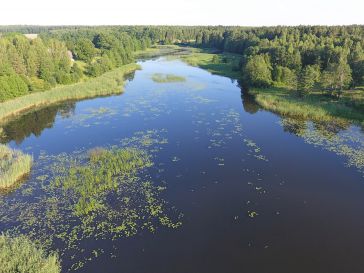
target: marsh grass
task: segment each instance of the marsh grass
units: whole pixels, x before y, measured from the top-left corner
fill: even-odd
[[[234,79],[238,79],[242,76],[239,68],[239,64],[241,57],[240,55],[227,53],[218,54],[211,52],[213,51],[199,49],[195,49],[191,54],[182,56],[179,58],[192,66],[196,66],[206,70],[214,74],[225,76]]]
[[[298,96],[297,93],[282,88],[256,89],[249,90],[250,94],[254,95],[256,102],[263,108],[270,111],[287,116],[297,117],[306,119],[310,119],[318,121],[328,121],[334,118],[351,120],[356,121],[364,125],[364,92],[359,90],[357,91],[345,91],[341,98],[337,99],[324,94],[323,92],[314,92],[304,96]]]
[[[152,80],[157,83],[170,83],[181,82],[185,82],[186,80],[186,78],[181,76],[170,74],[169,74],[156,73],[152,75]]]
[[[153,165],[151,153],[158,153],[160,145],[167,143],[157,132],[150,131],[146,132],[138,132],[133,138],[120,140],[121,146],[101,147],[94,148],[88,151],[83,150],[75,151],[70,154],[48,155],[42,152],[35,163],[33,179],[29,181],[18,193],[25,199],[16,200],[12,198],[0,200],[0,218],[4,224],[9,224],[8,232],[15,232],[20,231],[36,242],[40,242],[45,249],[50,250],[57,248],[62,260],[67,260],[66,269],[76,270],[102,253],[113,255],[113,241],[119,238],[134,236],[142,231],[156,232],[159,227],[178,228],[181,224],[180,220],[181,215],[175,215],[175,210],[161,197],[161,193],[165,188],[162,182],[152,182],[149,170]],[[99,244],[88,246],[90,240],[108,242],[109,250],[100,249]],[[145,144],[145,138],[150,140]]]
[[[96,78],[89,79],[89,80],[71,85],[60,86],[47,91],[35,93],[20,97],[13,100],[10,100],[0,104],[0,121],[4,122],[7,119],[11,117],[34,108],[40,107],[53,104],[64,101],[73,100],[77,100],[99,96],[115,94],[121,93],[124,90],[120,87],[124,84],[124,76],[140,68],[140,66],[136,64],[128,64],[104,74]]]
[[[20,151],[14,150],[4,145],[0,145],[0,189],[5,190],[14,187],[19,180],[29,173],[32,165],[32,156],[25,154]]]
[[[97,147],[90,149],[88,152],[88,156],[91,162],[96,162],[102,157],[109,152],[104,148],[102,147]]]
[[[57,273],[61,272],[60,263],[58,259],[58,255],[54,254],[47,255],[43,248],[39,247],[25,236],[14,237],[4,234],[0,234],[0,273]]]

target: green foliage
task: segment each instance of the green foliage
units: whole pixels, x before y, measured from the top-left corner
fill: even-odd
[[[248,91],[254,96],[256,102],[263,108],[283,115],[288,116],[310,119],[317,121],[330,121],[334,119],[344,119],[358,122],[363,124],[364,116],[364,112],[362,111],[364,104],[364,92],[360,90],[356,91],[352,90],[343,92],[342,95],[341,100],[335,100],[328,96],[325,96],[324,92],[312,92],[303,97],[295,93],[282,88],[277,88],[259,89],[255,88]]]
[[[45,251],[27,238],[26,236],[13,237],[9,235],[2,234],[0,237],[0,273],[60,273],[61,271],[60,263],[56,254],[47,255]]]
[[[30,109],[41,106],[48,105],[63,101],[87,98],[103,95],[108,95],[122,92],[122,85],[124,81],[124,76],[129,73],[133,72],[140,67],[136,64],[129,64],[108,72],[97,78],[92,78],[87,81],[78,83],[71,85],[60,86],[44,92],[31,94],[17,98],[13,100],[4,102],[5,103],[0,104],[0,121],[10,117]]]
[[[277,66],[274,71],[274,75],[275,81],[291,89],[296,89],[297,87],[297,76],[294,70],[291,70],[291,69],[287,67]]]
[[[341,60],[337,63],[330,63],[327,68],[327,69],[323,71],[321,79],[321,83],[322,87],[330,91],[338,90],[341,91],[345,88],[348,88],[352,80],[350,66],[343,60]]]
[[[317,65],[307,65],[302,71],[300,75],[299,82],[299,89],[306,92],[311,91],[316,85],[320,80],[320,67]]]
[[[21,152],[0,144],[0,189],[7,189],[14,186],[20,179],[30,172],[31,167],[32,163],[32,158],[30,155],[24,154]]]
[[[27,85],[21,77],[15,74],[10,74],[12,75],[4,76],[0,76],[0,102],[20,96],[24,95],[28,93],[28,87]]]
[[[86,62],[90,62],[95,56],[97,52],[95,47],[93,43],[88,39],[84,38],[80,38],[75,46],[74,51],[76,59],[81,60]]]
[[[267,87],[271,85],[272,81],[272,68],[270,64],[269,57],[270,56],[266,55],[260,54],[262,55],[257,55],[250,57],[244,69],[244,76],[247,82],[255,86],[263,87]]]

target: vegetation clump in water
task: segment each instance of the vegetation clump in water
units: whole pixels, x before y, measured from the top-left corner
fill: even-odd
[[[174,209],[167,206],[167,202],[160,196],[165,187],[152,181],[148,170],[153,166],[152,155],[149,151],[157,151],[154,146],[165,143],[164,139],[159,140],[154,137],[154,131],[148,131],[137,135],[130,139],[123,139],[126,145],[119,146],[94,148],[88,151],[76,151],[71,154],[50,155],[42,154],[36,162],[37,165],[31,180],[15,193],[18,198],[6,198],[0,202],[0,219],[8,226],[7,230],[17,234],[24,234],[47,249],[57,249],[62,260],[66,261],[65,268],[72,269],[77,269],[81,267],[87,262],[103,253],[108,253],[112,255],[116,248],[112,241],[136,235],[143,230],[154,232],[160,227],[176,228],[181,225],[179,213],[171,218],[169,212],[173,214]],[[89,240],[100,242],[96,245],[110,246],[110,250],[88,245]]]
[[[15,185],[15,183],[25,175],[30,172],[31,167],[32,163],[32,156],[25,154],[20,151],[14,150],[4,145],[0,145],[0,189],[6,189],[11,187]]]
[[[184,77],[171,74],[166,74],[156,73],[152,75],[152,80],[155,82],[160,83],[164,83],[181,82],[185,82],[186,80]]]
[[[57,273],[61,272],[60,263],[58,259],[58,255],[54,254],[47,255],[45,250],[39,247],[34,243],[24,236],[14,237],[8,235],[2,234],[0,237],[0,273]]]

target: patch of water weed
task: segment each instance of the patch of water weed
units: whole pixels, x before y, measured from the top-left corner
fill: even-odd
[[[0,217],[5,227],[14,234],[24,234],[50,249],[57,249],[63,261],[67,261],[67,269],[76,269],[83,266],[86,262],[98,256],[105,250],[95,249],[90,242],[98,241],[97,245],[116,246],[112,241],[122,238],[133,236],[145,229],[155,233],[160,227],[177,228],[181,225],[180,216],[161,196],[165,186],[152,181],[149,170],[153,168],[152,152],[157,152],[161,143],[167,143],[165,138],[153,139],[159,132],[155,130],[145,132],[139,132],[132,138],[122,140],[119,146],[99,148],[86,151],[76,151],[70,154],[50,155],[42,153],[37,161],[33,177],[21,190],[16,192],[16,198],[6,198],[0,205]]]
[[[172,74],[168,74],[157,73],[153,74],[151,78],[154,82],[159,83],[168,83],[185,82],[186,80],[186,78],[184,77]]]
[[[106,107],[98,107],[96,108],[89,108],[85,110],[85,112],[79,114],[71,117],[71,121],[72,125],[68,126],[68,128],[71,128],[75,126],[81,126],[88,127],[92,125],[90,124],[97,125],[102,123],[99,121],[107,122],[106,119],[114,116],[118,114],[118,110]]]
[[[4,145],[0,145],[0,190],[7,190],[14,187],[19,180],[29,173],[31,168],[33,159],[31,155],[24,154],[20,151],[12,149]]]
[[[361,132],[356,127],[352,127],[345,123],[339,123],[335,121],[329,122],[314,122],[291,118],[284,118],[280,121],[280,125],[286,130],[302,138],[305,142],[332,152],[338,155],[343,156],[347,159],[346,165],[356,167],[360,172],[364,173],[364,139]]]

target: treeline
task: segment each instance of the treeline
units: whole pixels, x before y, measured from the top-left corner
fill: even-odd
[[[218,26],[214,27],[192,26],[102,26],[98,27],[88,26],[4,26],[0,28],[0,101],[35,91],[47,89],[57,84],[68,84],[79,80],[83,75],[96,76],[116,67],[133,61],[132,52],[144,49],[156,43],[165,44],[181,43],[205,48],[207,47],[242,55],[240,65],[236,69],[240,70],[245,83],[251,86],[263,87],[278,86],[308,92],[315,89],[324,89],[330,92],[364,85],[364,26],[345,26],[253,27],[230,27]],[[36,39],[30,40],[19,34],[14,34],[10,31],[41,34]],[[72,61],[71,56],[77,61]]]
[[[207,28],[197,33],[193,44],[202,47],[213,47],[223,51],[241,54],[242,58],[240,66],[243,78],[248,85],[260,87],[280,86],[308,92],[315,89],[324,89],[330,92],[343,90],[352,87],[364,85],[364,26],[300,26],[298,27],[269,27],[253,28],[225,27]]]
[[[71,84],[79,81],[84,75],[94,77],[121,65],[133,62],[133,51],[144,49],[152,44],[149,35],[137,32],[129,33],[122,29],[113,27],[101,27],[89,28],[79,27],[52,29],[38,27],[33,30],[41,31],[37,38],[31,40],[19,33],[5,32],[0,35],[0,102],[30,93],[49,89],[59,84]],[[27,27],[22,31],[28,33],[33,31],[32,27]],[[23,30],[20,26],[18,30]]]

